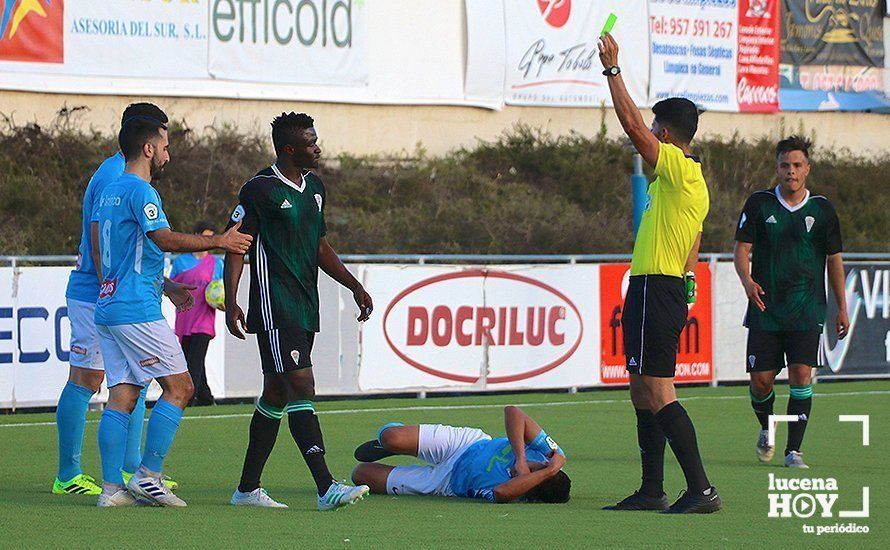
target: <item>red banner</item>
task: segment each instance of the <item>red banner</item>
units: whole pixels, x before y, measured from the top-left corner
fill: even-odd
[[[707,382],[713,380],[711,272],[708,263],[699,263],[696,270],[697,299],[690,309],[686,325],[681,335],[677,362],[675,383]],[[629,278],[629,264],[608,264],[600,266],[600,298],[601,354],[600,374],[603,385],[627,384],[629,380],[625,365],[621,316]]]
[[[62,63],[64,59],[63,35],[64,31],[64,0],[3,0],[3,16],[0,22],[0,60],[32,62]]]
[[[741,112],[777,112],[779,108],[778,96],[779,84],[778,65],[780,58],[780,27],[779,0],[739,0],[737,91],[738,106]]]

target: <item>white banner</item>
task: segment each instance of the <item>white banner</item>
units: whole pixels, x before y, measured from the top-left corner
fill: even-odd
[[[68,0],[64,2],[47,3],[37,11],[21,11],[20,25],[13,35],[11,27],[0,39],[0,71],[46,73],[66,75],[153,78],[163,77],[184,78],[202,78],[207,76],[207,26],[208,0],[194,0],[171,2],[160,0]],[[65,24],[49,29],[54,16],[60,18]],[[46,42],[51,42],[60,49],[55,52]]]
[[[508,104],[598,107],[603,104],[611,105],[609,90],[598,55],[596,42],[610,12],[617,14],[617,23],[612,31],[621,48],[619,61],[628,91],[638,105],[646,105],[649,73],[649,59],[647,27],[647,6],[644,0],[623,1],[617,0],[512,0],[504,2],[506,49],[506,75],[504,91],[505,100]]]
[[[649,92],[651,104],[671,96],[684,97],[709,110],[722,111],[739,111],[736,97],[738,12],[737,0],[649,0],[649,28],[651,39],[651,72]]]
[[[0,268],[0,408],[54,406],[68,378],[70,330],[65,293],[71,267],[27,267],[23,268]],[[224,397],[224,357],[225,329],[224,316],[219,314],[216,321],[217,338],[211,341],[206,358],[206,373],[209,385],[215,397]],[[173,306],[165,298],[163,306],[164,314],[171,325],[175,315]],[[155,382],[149,393],[149,398],[156,399],[160,394],[160,389]],[[93,401],[105,401],[107,391],[103,388]]]
[[[414,388],[506,389],[525,388],[558,388],[598,384],[599,326],[598,266],[500,266],[487,268],[367,266],[361,275],[377,306],[375,314],[361,329],[361,353],[358,384],[361,390],[394,390]]]
[[[350,0],[255,0],[247,10],[242,0],[211,0],[210,17],[209,72],[213,78],[248,81],[329,85],[361,85],[368,83],[367,42],[367,8],[365,2]]]
[[[0,89],[63,93],[152,96],[244,98],[374,104],[438,104],[501,108],[502,79],[495,96],[465,90],[465,13],[460,2],[432,0],[312,0],[46,0],[32,0],[11,5],[0,22]]]

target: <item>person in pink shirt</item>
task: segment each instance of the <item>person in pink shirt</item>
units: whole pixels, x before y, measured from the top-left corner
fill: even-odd
[[[208,384],[206,376],[205,359],[210,341],[215,337],[215,322],[216,310],[207,303],[205,297],[206,286],[215,280],[221,280],[223,276],[223,260],[206,252],[200,252],[179,255],[173,262],[170,280],[197,287],[192,292],[194,299],[194,306],[187,311],[181,312],[177,311],[174,330],[180,341],[195,390],[192,405],[202,406],[214,404],[213,396]],[[207,222],[201,221],[196,224],[193,233],[210,236],[216,233],[215,228]]]

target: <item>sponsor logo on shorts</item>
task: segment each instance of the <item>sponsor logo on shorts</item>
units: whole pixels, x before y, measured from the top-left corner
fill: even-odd
[[[88,350],[86,348],[76,345],[72,345],[70,348],[70,352],[73,353],[80,355],[84,355],[84,356],[88,354]]]
[[[151,357],[141,360],[139,363],[141,367],[145,368],[161,363],[160,358],[156,357]]]
[[[108,279],[104,280],[100,288],[99,299],[110,298],[115,294],[118,282],[116,278],[114,279]]]

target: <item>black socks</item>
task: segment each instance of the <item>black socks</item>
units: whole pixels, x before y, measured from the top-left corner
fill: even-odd
[[[284,414],[283,409],[272,407],[266,404],[260,399],[257,404],[257,408],[251,421],[249,432],[249,442],[243,467],[241,479],[238,490],[242,492],[250,492],[260,487],[260,476],[276,442],[280,421]]]
[[[664,460],[664,453],[666,438],[660,426],[652,412],[647,409],[635,409],[637,418],[637,431],[642,467],[642,482],[639,492],[647,496],[657,498],[663,495]]]
[[[686,411],[678,401],[674,401],[661,409],[655,416],[657,421],[665,435],[681,467],[686,479],[688,491],[694,494],[699,494],[709,488],[710,484],[704,471],[698,448],[694,426]]]
[[[775,392],[771,389],[767,395],[762,397],[757,397],[749,388],[749,393],[751,400],[751,404],[757,418],[760,423],[762,430],[768,430],[768,417],[773,414],[773,410],[775,399]]]
[[[333,483],[333,477],[329,471],[324,457],[325,453],[323,440],[319,422],[315,414],[313,404],[309,401],[294,401],[287,405],[289,427],[292,435],[308,467],[317,486],[318,495],[324,495]]]

